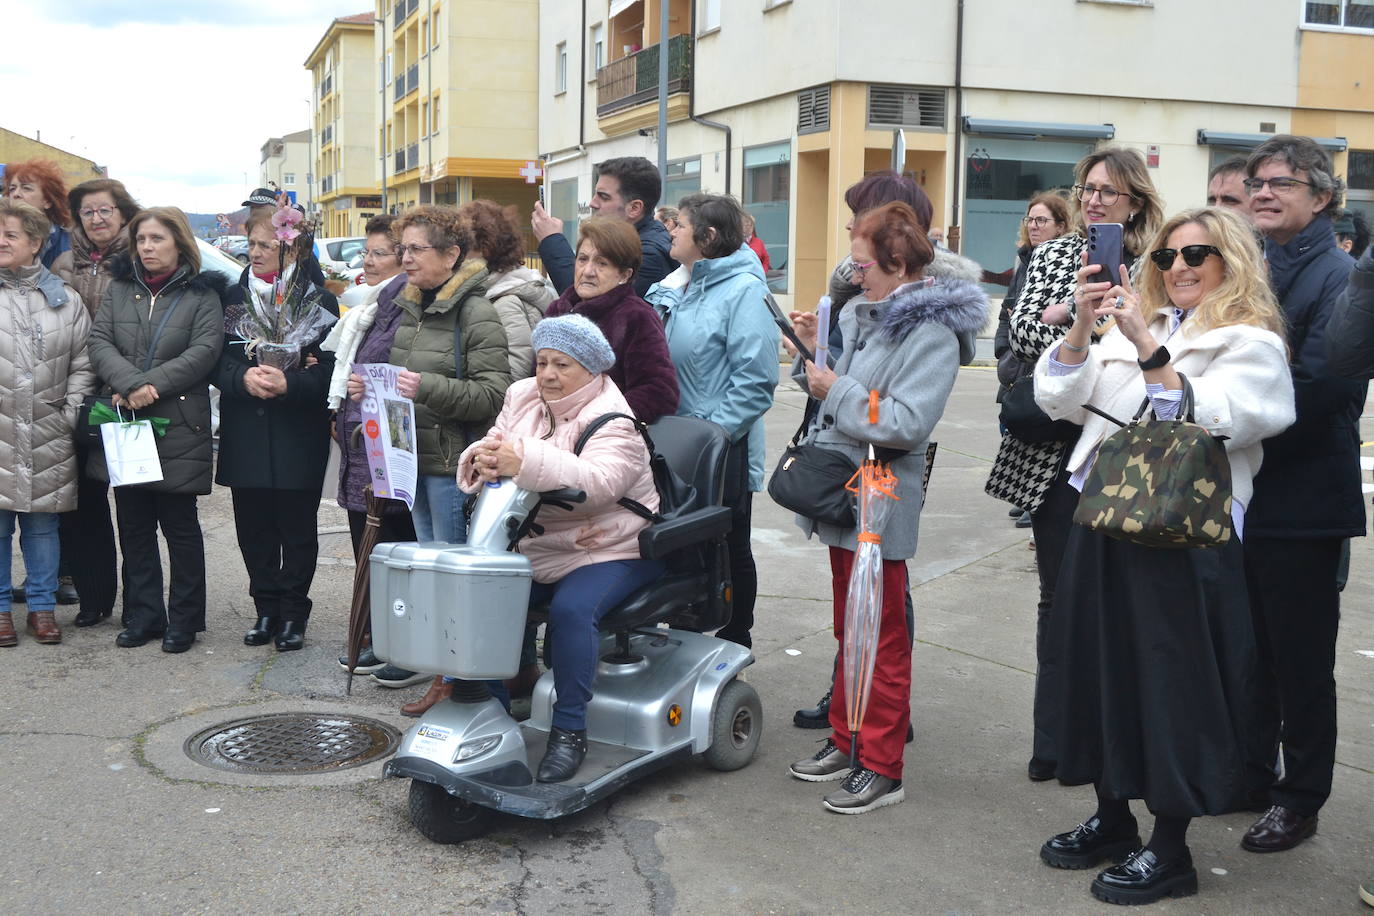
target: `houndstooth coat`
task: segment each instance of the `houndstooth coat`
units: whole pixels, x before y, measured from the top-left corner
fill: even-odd
[[[1039,318],[1046,306],[1071,299],[1086,242],[1085,236],[1074,234],[1043,242],[1033,252],[1021,293],[1010,319],[1010,346],[1016,357],[1031,363],[1065,336],[1068,327],[1044,324]],[[1004,435],[985,488],[987,494],[1033,512],[1037,509],[1062,466],[1069,443],[1028,443],[1009,435]]]

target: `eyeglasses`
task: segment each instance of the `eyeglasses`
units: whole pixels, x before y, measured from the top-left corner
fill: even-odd
[[[1287,195],[1300,185],[1315,187],[1312,182],[1284,176],[1266,179],[1256,178],[1248,178],[1241,183],[1251,197],[1257,195],[1267,184],[1274,195]]]
[[[851,268],[854,275],[864,274],[867,270],[877,265],[877,259],[867,262],[851,261]]]
[[[1185,246],[1180,249],[1168,248],[1159,249],[1151,252],[1150,257],[1152,261],[1159,270],[1166,271],[1173,267],[1177,256],[1181,253],[1185,263],[1189,267],[1194,268],[1201,267],[1208,255],[1215,255],[1222,258],[1222,253],[1219,249],[1211,245],[1198,244]]]
[[[396,252],[398,256],[403,257],[407,255],[416,256],[425,251],[440,249],[440,246],[424,245],[402,245],[397,248]]]
[[[97,217],[101,220],[107,220],[117,212],[116,208],[107,206],[96,208],[84,208],[79,211],[79,215],[82,220],[89,221]]]
[[[400,252],[396,249],[364,249],[364,259],[370,258],[374,259],[389,258],[396,258],[400,256]]]
[[[1074,185],[1072,189],[1078,196],[1079,200],[1086,203],[1091,200],[1094,193],[1098,195],[1102,204],[1108,206],[1115,204],[1120,197],[1125,196],[1129,198],[1135,196],[1112,188],[1089,185]]]
[[[1052,222],[1059,222],[1049,217],[1037,216],[1027,216],[1022,219],[1022,223],[1028,226],[1033,225],[1036,227],[1041,228]],[[1104,197],[1104,203],[1106,202]]]

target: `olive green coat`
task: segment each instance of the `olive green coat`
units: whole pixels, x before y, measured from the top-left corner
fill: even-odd
[[[421,476],[456,474],[461,454],[470,443],[484,436],[500,409],[511,378],[506,336],[494,306],[482,294],[488,274],[484,260],[469,258],[439,290],[429,307],[422,307],[422,290],[408,283],[394,302],[404,312],[393,342],[390,362],[421,375],[415,406]],[[462,377],[457,377],[454,348],[456,323],[461,321]]]

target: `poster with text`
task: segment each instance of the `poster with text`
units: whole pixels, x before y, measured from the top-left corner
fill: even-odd
[[[361,421],[370,479],[374,495],[404,501],[408,508],[413,508],[418,479],[418,454],[414,405],[412,400],[400,394],[396,383],[403,367],[387,364],[354,364],[352,371],[364,379],[365,387],[361,408]]]

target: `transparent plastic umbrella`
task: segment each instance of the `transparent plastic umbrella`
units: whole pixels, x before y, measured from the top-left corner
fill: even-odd
[[[850,734],[850,758],[851,770],[857,759],[857,744],[872,687],[874,667],[879,638],[883,597],[883,571],[881,536],[892,502],[898,499],[895,490],[898,481],[886,463],[878,461],[870,444],[868,455],[848,487],[857,497],[859,516],[856,553],[850,575],[845,615],[843,653],[845,699],[847,723]],[[871,391],[869,417],[871,423],[877,423],[877,393]]]

